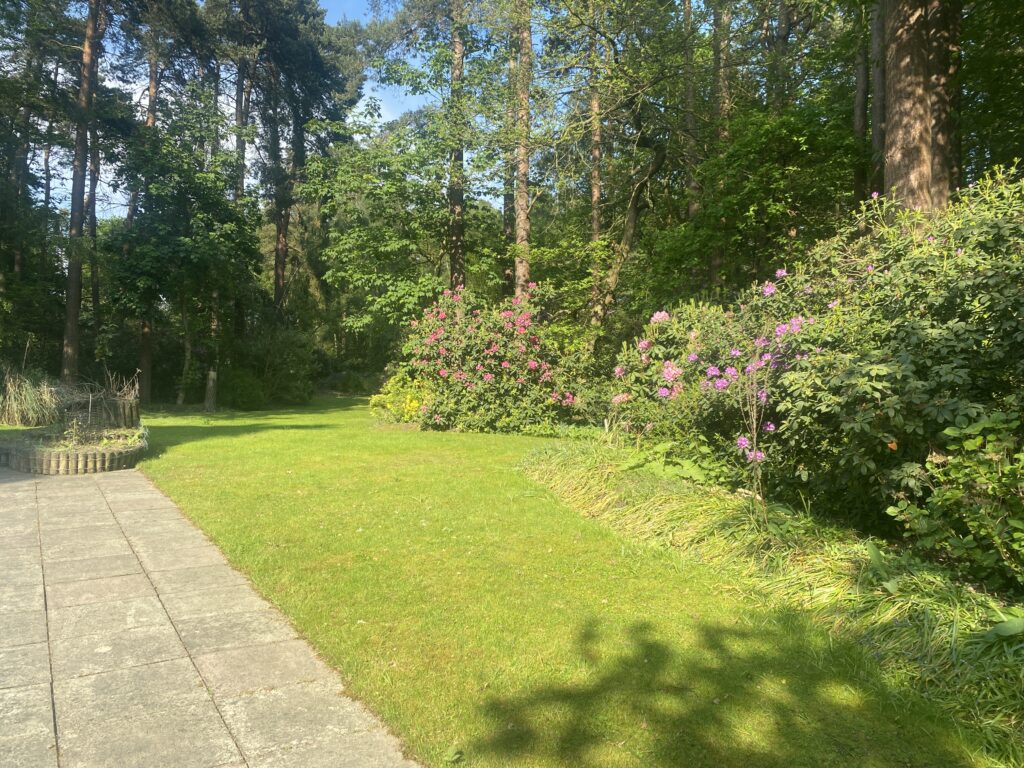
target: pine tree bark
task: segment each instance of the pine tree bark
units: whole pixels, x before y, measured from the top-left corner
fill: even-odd
[[[886,17],[886,98],[887,104],[885,170],[885,188],[903,206],[915,210],[929,210],[933,209],[932,186],[932,118],[929,81],[927,20],[923,0],[888,0]]]
[[[516,0],[518,51],[515,101],[516,105],[516,139],[515,158],[516,162],[515,209],[515,263],[514,267],[515,295],[521,298],[527,291],[530,278],[530,213],[529,184],[531,129],[531,115],[530,92],[532,84],[533,53],[532,42],[532,0]]]
[[[889,0],[877,0],[871,8],[870,15],[871,103],[871,133],[872,167],[870,185],[872,193],[884,194],[886,96],[885,60],[886,56],[885,35],[885,6]]]
[[[98,135],[95,125],[90,127],[89,203],[88,208],[88,227],[91,303],[94,333],[98,333],[102,325],[102,310],[100,298],[100,276],[98,260],[97,227],[97,191],[101,168]]]
[[[720,0],[714,5],[713,14],[712,47],[713,71],[713,117],[717,135],[720,140],[728,137],[728,122],[732,104],[729,72],[731,20],[731,11],[729,0]]]
[[[219,292],[215,289],[212,294],[211,301],[211,318],[210,323],[211,353],[207,371],[204,399],[204,412],[214,412],[217,408],[220,350]]]
[[[959,105],[960,24],[963,11],[962,0],[928,0],[928,19],[930,75],[929,79],[932,114],[932,205],[936,208],[944,207],[959,184],[960,162],[958,119]]]
[[[457,126],[456,145],[451,150],[448,192],[449,220],[448,244],[450,275],[450,284],[453,289],[465,284],[465,226],[464,215],[465,191],[464,149],[462,145],[465,120],[462,84],[465,60],[465,48],[463,38],[462,0],[453,0],[451,7],[451,34],[452,56],[450,76],[450,93],[451,109]]]
[[[140,324],[139,369],[139,401],[141,405],[147,405],[151,402],[152,392],[152,337],[153,327],[151,319],[145,317]]]
[[[860,44],[857,49],[855,67],[855,86],[853,120],[853,133],[858,152],[857,159],[854,170],[854,177],[853,184],[855,201],[860,202],[868,197],[869,170],[865,156],[867,133],[867,112],[869,81],[869,54],[865,44]]]
[[[178,406],[185,404],[189,376],[191,371],[192,353],[191,337],[189,329],[187,299],[182,299],[181,313],[183,344],[183,361],[181,378],[179,382],[176,400]]]
[[[61,380],[71,384],[78,378],[80,346],[80,316],[82,293],[82,260],[85,213],[85,196],[88,154],[88,136],[92,118],[92,108],[95,89],[94,74],[94,59],[99,58],[101,0],[89,0],[83,44],[76,109],[76,123],[70,205],[65,327],[62,355]]]

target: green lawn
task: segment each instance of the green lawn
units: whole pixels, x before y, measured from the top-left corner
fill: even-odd
[[[307,408],[255,415],[150,416],[152,455],[142,467],[226,553],[344,676],[352,693],[367,702],[407,744],[410,753],[431,767],[457,762],[472,766],[685,767],[854,766],[869,767],[981,765],[949,722],[913,698],[896,701],[880,685],[872,663],[855,647],[838,644],[798,616],[769,612],[701,563],[624,540],[597,522],[579,517],[515,470],[518,462],[543,441],[526,437],[425,433],[376,424],[361,400],[324,398]]]

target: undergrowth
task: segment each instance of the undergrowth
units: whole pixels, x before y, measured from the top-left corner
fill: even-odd
[[[581,513],[601,520],[627,537],[667,546],[726,571],[738,585],[767,603],[803,609],[836,635],[859,642],[878,662],[886,684],[896,691],[916,690],[979,735],[991,756],[1005,765],[1024,765],[1024,613],[971,586],[954,581],[943,569],[892,550],[883,543],[832,527],[803,512],[776,505],[753,505],[749,499],[714,488],[628,469],[630,454],[604,444],[578,443],[545,450],[530,458],[525,471]]]
[[[60,401],[56,387],[43,377],[20,373],[10,368],[0,366],[0,424],[19,426],[40,426],[52,423],[57,419]]]

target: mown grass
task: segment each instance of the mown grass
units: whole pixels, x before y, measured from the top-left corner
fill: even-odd
[[[525,472],[555,492],[557,497],[582,514],[598,519],[630,538],[670,547],[686,558],[697,558],[719,570],[722,576],[767,605],[798,609],[836,636],[864,646],[878,662],[884,681],[895,691],[917,691],[978,733],[997,764],[1024,765],[1024,637],[995,637],[989,630],[1013,609],[993,596],[961,582],[937,564],[920,561],[884,542],[864,537],[781,505],[752,506],[748,498],[645,472],[623,472],[618,468],[630,463],[631,452],[592,441],[556,447],[532,454]]]
[[[186,511],[345,677],[350,691],[367,702],[404,740],[411,754],[429,765],[586,767],[954,766],[985,765],[970,740],[929,704],[914,696],[893,697],[864,650],[816,628],[798,612],[762,604],[714,566],[623,537],[602,522],[582,517],[516,469],[524,457],[550,442],[526,437],[426,433],[376,425],[361,400],[321,399],[308,408],[261,415],[166,415],[147,418],[154,453],[142,469]]]

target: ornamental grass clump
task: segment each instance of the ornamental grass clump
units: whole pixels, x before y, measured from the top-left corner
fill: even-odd
[[[43,426],[51,424],[58,419],[61,400],[56,386],[42,376],[20,373],[10,368],[0,368],[0,424],[19,426]]]
[[[544,337],[544,325],[538,321],[539,308],[535,296],[536,285],[531,283],[530,294],[510,299],[494,307],[479,306],[463,289],[447,290],[413,322],[403,350],[404,360],[373,404],[400,420],[415,421],[425,428],[476,431],[529,431],[570,419],[579,401],[558,364],[558,349]],[[411,402],[417,404],[415,414],[409,414]]]
[[[609,445],[573,442],[535,454],[526,465],[527,474],[582,514],[599,519],[627,537],[674,549],[687,557],[710,563],[728,575],[732,583],[765,605],[804,611],[838,638],[856,641],[878,663],[886,689],[900,695],[913,691],[934,702],[980,736],[995,765],[1024,765],[1024,635],[1016,631],[1024,621],[1024,608],[1011,606],[990,594],[955,580],[946,569],[898,551],[881,540],[860,536],[783,505],[765,504],[761,515],[750,515],[748,497],[644,471],[627,471],[629,453]]]

